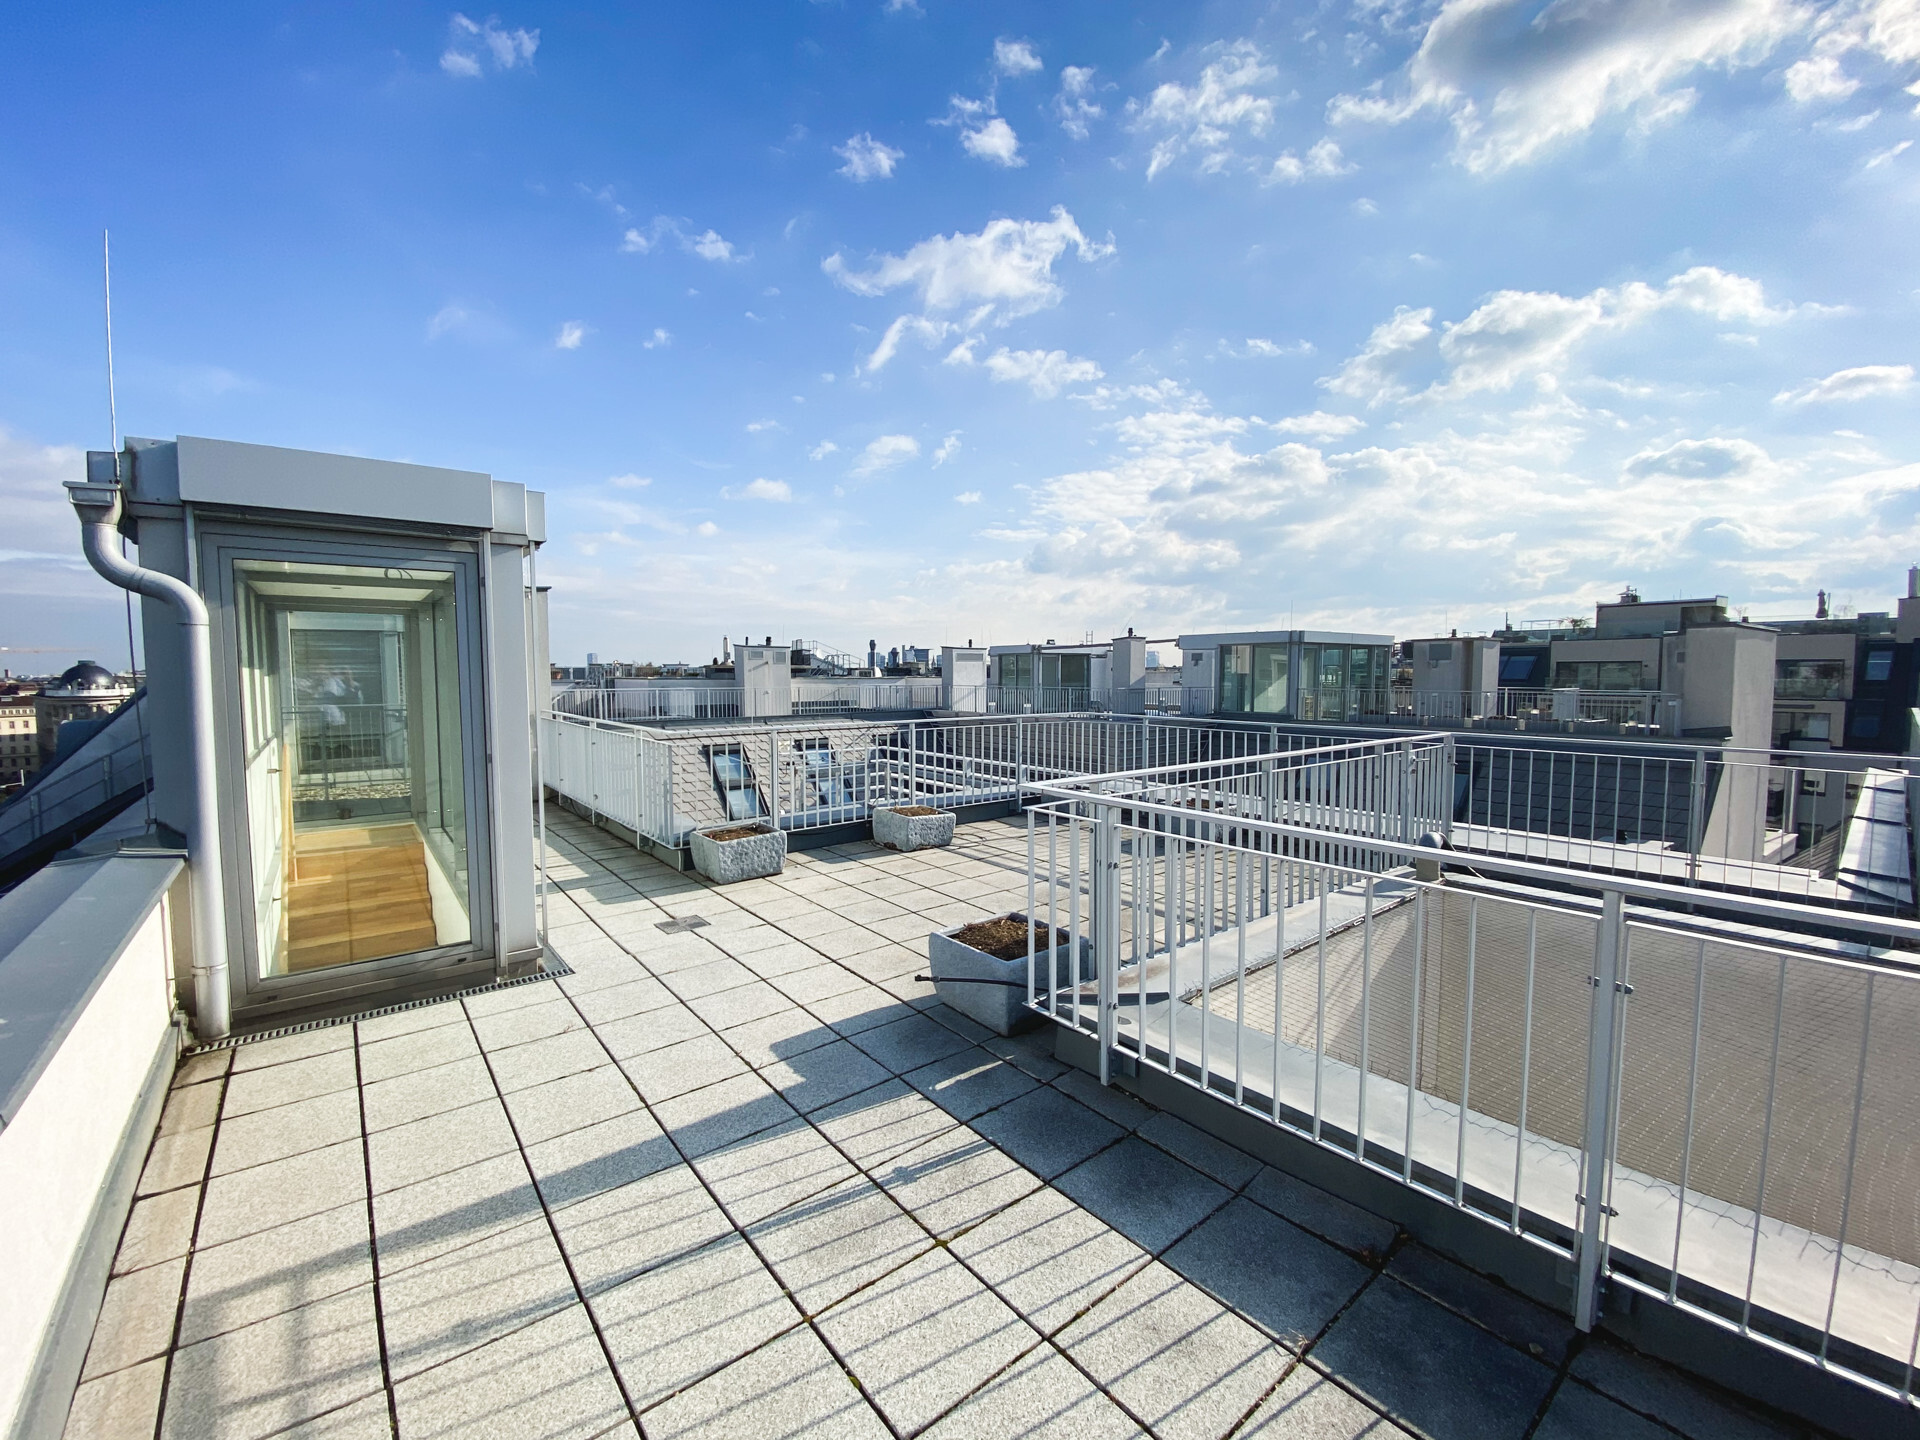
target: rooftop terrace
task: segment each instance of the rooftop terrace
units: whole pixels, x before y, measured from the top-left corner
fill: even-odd
[[[963,826],[951,849],[898,855],[862,841],[791,855],[782,876],[715,889],[572,817],[554,813],[550,945],[572,973],[191,1055],[174,1079],[65,1432],[72,1437],[667,1436],[1338,1436],[1535,1437],[1774,1436],[1817,1433],[1718,1392],[1448,1261],[1380,1218],[1306,1184],[1055,1058],[1055,1029],[1000,1040],[936,1002],[922,975],[928,930],[1028,904],[1026,827],[997,821]]]

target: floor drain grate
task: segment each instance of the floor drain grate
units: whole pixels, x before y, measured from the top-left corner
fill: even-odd
[[[708,926],[709,922],[698,916],[688,916],[657,923],[656,928],[662,932],[672,934],[689,932]]]

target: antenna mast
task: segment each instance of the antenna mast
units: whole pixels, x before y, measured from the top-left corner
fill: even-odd
[[[104,299],[107,372],[109,399],[111,450],[117,455],[119,448],[119,434],[117,426],[117,408],[114,377],[111,308],[110,257],[110,233],[103,228],[103,295]]]

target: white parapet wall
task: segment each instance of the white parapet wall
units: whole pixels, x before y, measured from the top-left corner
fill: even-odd
[[[168,895],[185,868],[177,854],[120,854],[51,864],[0,900],[0,1166],[0,1210],[6,1217],[4,1283],[0,1283],[0,1434],[19,1437],[60,1435],[132,1195],[177,1053],[173,1014],[173,915]]]

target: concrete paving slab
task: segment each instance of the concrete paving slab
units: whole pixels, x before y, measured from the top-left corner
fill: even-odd
[[[1021,1070],[976,1047],[969,1047],[905,1075],[907,1082],[960,1121],[967,1121],[1036,1087],[1037,1082]]]
[[[484,1059],[475,1056],[363,1086],[362,1101],[368,1133],[386,1129],[498,1095]]]
[[[205,1190],[196,1244],[208,1246],[263,1231],[366,1197],[366,1172],[361,1141],[353,1140],[210,1179]]]
[[[1296,1352],[1310,1342],[1373,1275],[1349,1256],[1246,1199],[1236,1197],[1166,1252],[1163,1262]]]
[[[871,1169],[872,1178],[929,1229],[944,1239],[976,1224],[1037,1189],[1042,1181],[970,1128],[958,1125]]]
[[[1165,1249],[1225,1202],[1231,1193],[1193,1168],[1131,1136],[1057,1178],[1056,1185],[1063,1192],[1153,1254]]]
[[[722,1039],[712,1034],[703,1034],[695,1038],[654,1051],[622,1060],[619,1065],[649,1102],[657,1104],[731,1076],[746,1072],[748,1067]]]
[[[512,1153],[517,1145],[506,1112],[497,1098],[492,1097],[370,1135],[366,1144],[373,1187],[376,1192],[398,1188],[484,1160]]]
[[[991,1140],[1041,1178],[1050,1179],[1077,1165],[1122,1136],[1120,1128],[1057,1090],[1043,1085],[998,1108],[974,1118],[971,1128]]]
[[[186,1255],[190,1250],[199,1201],[197,1189],[183,1189],[139,1200],[132,1206],[111,1271],[117,1275]]]
[[[691,1169],[679,1164],[554,1212],[553,1223],[582,1291],[590,1296],[698,1250],[733,1233],[728,1220]]]
[[[1637,1413],[1651,1417],[1697,1440],[1782,1440],[1796,1430],[1679,1371],[1597,1335],[1582,1350],[1571,1367],[1572,1374]]]
[[[180,1315],[178,1343],[185,1344],[246,1326],[326,1297],[369,1285],[374,1279],[365,1203],[357,1201],[222,1244],[202,1246],[195,1251]]]
[[[361,1134],[358,1092],[349,1088],[222,1120],[216,1140],[211,1173],[220,1175],[356,1138]]]
[[[1533,1436],[1533,1440],[1669,1440],[1674,1432],[1630,1410],[1575,1380],[1569,1379],[1562,1382]]]
[[[894,1074],[905,1074],[969,1047],[969,1042],[923,1015],[911,1014],[903,1018],[858,1032],[851,1038],[858,1047]]]
[[[1344,1200],[1284,1172],[1268,1167],[1249,1184],[1244,1194],[1279,1215],[1360,1257],[1366,1263],[1373,1264],[1384,1258],[1398,1230],[1394,1223],[1357,1207]]]
[[[796,1118],[792,1106],[758,1075],[748,1071],[685,1094],[654,1104],[654,1115],[668,1130],[679,1149],[690,1157],[702,1155],[761,1131],[789,1123]]]
[[[747,1231],[766,1261],[807,1314],[817,1313],[932,1246],[924,1232],[879,1188],[863,1177],[820,1193],[751,1226]]]
[[[483,1161],[415,1184],[375,1194],[373,1201],[377,1263],[383,1277],[539,1217],[543,1211],[522,1157],[518,1152]]]
[[[746,1434],[761,1440],[891,1440],[890,1432],[812,1331],[801,1326],[751,1353],[644,1415],[649,1440],[737,1440]]]
[[[82,1372],[82,1380],[95,1378],[166,1354],[171,1345],[186,1260],[182,1257],[122,1275],[108,1283]]]
[[[402,1434],[409,1440],[587,1440],[610,1433],[633,1435],[629,1411],[583,1306],[577,1304],[395,1385],[394,1400]]]
[[[847,1041],[836,1037],[831,1043],[799,1051],[761,1067],[760,1075],[802,1113],[811,1113],[834,1105],[853,1095],[869,1090],[889,1078],[889,1071]]]
[[[873,1167],[956,1125],[953,1117],[899,1080],[891,1079],[810,1114],[810,1120],[858,1165]]]
[[[1043,1345],[1030,1352],[1016,1365],[980,1389],[923,1434],[926,1440],[1004,1440],[1012,1435],[1024,1440],[1132,1440],[1146,1435],[1127,1414],[1050,1346]]]
[[[1054,1189],[1044,1187],[953,1239],[950,1248],[1044,1334],[1053,1334],[1115,1288],[1150,1259],[1144,1251]]]
[[[532,1146],[579,1129],[643,1109],[643,1103],[626,1073],[615,1065],[606,1064],[530,1088],[511,1092],[504,1100],[521,1145]]]
[[[631,1111],[527,1147],[526,1161],[542,1197],[550,1210],[556,1210],[680,1163],[678,1153],[658,1125],[645,1111]]]
[[[370,1083],[430,1068],[456,1060],[479,1055],[480,1048],[468,1023],[433,1026],[390,1038],[363,1043],[359,1052],[362,1083]]]
[[[1402,1440],[1412,1434],[1343,1390],[1315,1367],[1304,1362],[1295,1366],[1275,1392],[1260,1407],[1236,1436],[1236,1440]],[[1622,1435],[1621,1440],[1640,1440]]]
[[[392,1274],[383,1273],[380,1289],[389,1370],[395,1382],[512,1332],[575,1302],[579,1298],[544,1216]]]
[[[823,1135],[807,1123],[798,1119],[719,1148],[693,1161],[736,1225],[746,1226],[857,1175],[855,1170]]]
[[[66,1420],[62,1440],[152,1440],[156,1428],[166,1364],[161,1357],[82,1383],[75,1392]]]

